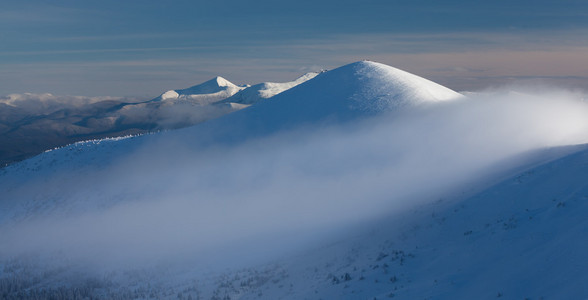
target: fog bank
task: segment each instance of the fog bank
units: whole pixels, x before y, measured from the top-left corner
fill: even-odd
[[[180,139],[165,147],[153,147],[147,143],[114,161],[118,162],[72,178],[60,173],[42,180],[23,181],[22,186],[9,189],[1,185],[2,192],[14,201],[31,202],[31,196],[61,208],[43,212],[29,211],[21,221],[0,225],[0,260],[28,253],[55,253],[83,265],[118,268],[143,266],[158,263],[194,262],[199,264],[244,263],[277,257],[290,249],[301,249],[328,236],[336,236],[362,222],[403,211],[451,193],[465,183],[500,170],[496,169],[500,162],[530,150],[588,142],[588,109],[584,94],[552,89],[525,89],[522,93],[502,90],[471,94],[465,99],[404,109],[353,122],[316,127],[307,124],[297,129],[247,140],[236,145],[211,145],[197,149],[189,147],[189,141]],[[28,190],[27,198],[15,192],[24,187]]]

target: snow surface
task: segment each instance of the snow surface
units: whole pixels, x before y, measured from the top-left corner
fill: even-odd
[[[267,99],[309,80],[317,76],[320,73],[313,72],[309,72],[290,82],[281,83],[269,82],[260,83],[249,87],[222,101],[225,103],[236,103],[246,105],[255,104],[263,99]]]
[[[161,100],[173,99],[177,99],[178,98],[180,94],[178,93],[174,90],[171,90],[164,93],[160,96],[161,98]]]
[[[32,293],[77,293],[76,297],[248,299],[376,299],[395,297],[403,299],[485,299],[501,297],[512,299],[587,298],[581,283],[586,282],[586,220],[588,153],[585,146],[567,146],[588,143],[588,106],[567,94],[532,95],[508,93],[466,97],[427,80],[383,64],[362,61],[331,70],[247,108],[189,128],[124,139],[83,142],[57,149],[0,170],[0,268],[0,284],[10,296],[33,297]],[[217,78],[200,89],[214,94],[232,85]]]
[[[588,151],[587,146],[559,150],[575,153],[547,164],[525,170],[473,196],[444,198],[399,215],[392,215],[361,230],[353,230],[346,239],[258,269],[244,269],[215,278],[214,283],[199,282],[203,297],[224,296],[241,299],[493,299],[581,299],[586,297],[585,283],[588,264],[586,257],[587,222],[585,215],[588,210]]]

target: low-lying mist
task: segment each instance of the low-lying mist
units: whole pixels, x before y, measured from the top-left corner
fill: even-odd
[[[55,201],[54,205],[64,208],[51,213],[31,212],[19,222],[3,222],[1,229],[0,260],[25,254],[56,253],[67,261],[88,266],[111,268],[138,267],[161,263],[190,263],[217,265],[247,264],[276,258],[288,252],[315,245],[329,237],[344,235],[347,230],[375,218],[389,216],[450,194],[475,179],[505,171],[503,161],[532,150],[588,142],[588,107],[583,94],[544,88],[513,92],[501,90],[472,94],[464,99],[400,110],[341,124],[332,124],[318,127],[306,124],[298,129],[250,139],[235,145],[212,144],[205,147],[191,148],[188,140],[197,136],[185,136],[165,146],[154,146],[148,143],[94,172],[85,173],[66,182],[61,174],[35,181],[24,181],[29,195],[37,195],[37,201]],[[33,199],[24,199],[7,187],[2,193],[24,203]],[[80,201],[97,209],[79,209]],[[514,159],[509,167],[517,167]]]

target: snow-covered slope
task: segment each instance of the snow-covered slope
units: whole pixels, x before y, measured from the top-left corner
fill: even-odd
[[[230,97],[222,101],[224,103],[236,103],[244,105],[250,105],[259,102],[260,100],[272,97],[284,91],[302,83],[315,77],[320,73],[310,72],[301,76],[294,81],[282,83],[268,82],[253,85],[242,90]]]
[[[359,230],[355,229],[342,240],[275,263],[218,276],[209,282],[202,281],[198,287],[202,297],[226,296],[242,299],[513,299],[585,299],[588,294],[585,288],[588,264],[587,244],[588,182],[588,148],[584,146],[558,150],[573,153],[561,159],[516,173],[511,177],[472,196],[445,198],[403,213],[390,215]],[[178,291],[190,285],[176,285]]]
[[[247,108],[192,127],[133,138],[82,142],[49,152],[0,170],[0,267],[0,285],[13,295],[25,293],[81,293],[80,298],[93,296],[134,298],[221,297],[252,299],[345,298],[349,299],[400,296],[407,298],[491,298],[504,295],[539,297],[550,295],[550,283],[539,271],[552,267],[551,263],[536,264],[552,257],[560,245],[579,235],[575,246],[580,247],[584,232],[581,221],[586,153],[580,148],[556,148],[588,142],[588,108],[585,103],[557,95],[524,97],[520,95],[468,98],[427,80],[383,64],[362,61],[334,69]],[[559,261],[555,274],[571,274],[586,280],[570,263]],[[585,297],[572,279],[565,286],[571,297]],[[521,270],[498,276],[511,267],[540,274],[526,277]],[[555,238],[562,228],[571,228],[569,237]],[[547,162],[576,152],[580,153],[541,167],[536,167]],[[578,200],[554,205],[553,197]],[[573,202],[577,210],[556,215]],[[576,260],[582,260],[585,252],[567,253]],[[542,289],[525,289],[527,283],[546,287]],[[548,231],[553,221],[558,231]]]
[[[293,82],[279,83],[265,83],[253,85],[238,86],[221,77],[216,77],[208,81],[186,89],[170,90],[155,98],[147,101],[129,98],[62,96],[47,94],[12,94],[4,97],[0,96],[0,168],[9,163],[31,157],[46,150],[84,140],[142,134],[148,132],[181,128],[197,124],[246,107],[261,99],[266,99],[313,77],[317,73],[307,73]],[[221,101],[229,98],[240,102]]]

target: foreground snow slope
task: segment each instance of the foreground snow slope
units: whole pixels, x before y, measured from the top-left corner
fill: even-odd
[[[73,285],[81,296],[122,297],[129,299],[175,299],[179,297],[198,299],[471,299],[582,299],[588,296],[584,287],[587,277],[585,270],[588,266],[587,248],[588,222],[585,217],[588,210],[588,185],[585,180],[588,175],[588,145],[554,151],[562,153],[573,153],[561,159],[525,170],[472,196],[443,198],[435,202],[369,222],[346,233],[324,247],[313,247],[301,253],[269,263],[218,273],[202,273],[196,268],[187,267],[174,271],[167,268],[130,273],[111,272],[103,281],[73,281],[60,269],[45,273],[58,277],[62,282]],[[31,290],[56,296],[65,291],[60,283],[39,284],[39,280],[56,280],[50,275],[46,278],[27,273],[28,266],[4,273]],[[11,295],[18,295],[19,291],[12,291]],[[7,265],[14,269],[15,263]]]
[[[369,226],[358,236],[280,263],[278,272],[274,272],[280,283],[269,282],[250,291],[243,287],[232,294],[229,288],[221,288],[224,293],[244,299],[394,299],[491,299],[499,298],[514,299],[585,299],[588,295],[585,285],[588,275],[585,271],[588,267],[588,182],[588,145],[567,149],[576,152],[561,159],[519,173],[500,183],[470,197],[446,198],[400,215],[394,215]],[[225,284],[237,286],[236,282],[225,279]],[[222,286],[223,279],[219,277],[217,285]]]
[[[588,145],[548,150],[566,155],[560,159],[524,170],[495,185],[473,195],[446,198],[366,224],[347,233],[344,238],[324,247],[313,249],[296,256],[253,268],[247,268],[198,281],[192,284],[176,284],[171,290],[189,295],[198,295],[203,298],[226,297],[241,299],[530,299],[585,299],[588,295],[584,285],[588,277],[585,271],[588,266],[588,221],[586,217],[588,208]],[[542,152],[533,155],[550,156],[555,153]]]

